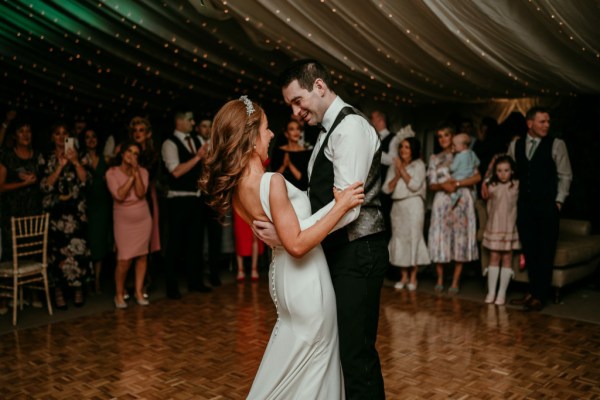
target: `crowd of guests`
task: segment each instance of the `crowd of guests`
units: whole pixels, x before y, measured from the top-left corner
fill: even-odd
[[[385,214],[389,213],[391,226],[389,248],[391,265],[401,269],[401,279],[393,285],[397,290],[407,289],[413,292],[417,287],[417,268],[434,263],[436,274],[435,292],[440,293],[446,289],[444,275],[446,265],[454,267],[447,293],[453,295],[458,294],[463,265],[479,259],[475,202],[480,195],[487,203],[488,220],[484,230],[482,245],[490,251],[490,264],[483,267],[488,279],[488,292],[485,298],[486,303],[505,304],[507,288],[512,277],[513,251],[522,250],[529,277],[529,291],[523,299],[515,299],[512,304],[521,305],[526,309],[539,311],[544,305],[550,292],[554,254],[558,237],[558,216],[563,203],[569,192],[572,174],[566,146],[562,140],[548,136],[550,117],[548,109],[534,107],[524,116],[513,114],[507,121],[507,140],[503,140],[497,122],[491,118],[484,118],[477,135],[470,120],[463,120],[459,125],[443,124],[436,132],[438,151],[431,155],[426,168],[421,158],[420,142],[414,137],[403,137],[400,133],[390,141],[383,113],[376,111],[371,114],[371,120],[378,131],[384,147],[382,161],[391,159],[382,186],[383,193],[391,197],[382,201]],[[433,194],[426,244],[424,238],[427,190]]]
[[[78,120],[73,127],[59,121],[49,129],[50,143],[47,152],[35,150],[31,122],[19,119],[14,111],[7,113],[0,132],[0,170],[2,261],[11,258],[10,217],[50,212],[49,271],[53,283],[55,307],[65,309],[71,296],[75,307],[84,305],[86,282],[95,282],[95,290],[99,292],[102,262],[116,249],[114,307],[128,307],[127,275],[132,264],[135,271],[133,296],[138,305],[148,305],[149,263],[160,256],[162,237],[167,298],[181,298],[175,266],[182,264],[189,291],[207,292],[221,284],[219,275],[221,240],[221,225],[202,197],[197,185],[210,137],[211,120],[202,120],[197,125],[192,112],[184,110],[174,113],[174,133],[159,146],[148,118],[138,116],[130,120],[124,140],[112,135],[102,141],[94,128]],[[420,141],[414,136],[388,131],[385,113],[378,111],[371,112],[371,122],[380,135],[382,147],[382,206],[389,234],[390,265],[400,268],[401,277],[393,288],[416,291],[418,267],[434,264],[436,273],[435,292],[459,293],[463,265],[479,258],[475,201],[479,196],[487,201],[489,218],[482,245],[491,251],[490,265],[485,267],[489,290],[484,302],[504,305],[506,289],[512,276],[511,261],[513,251],[522,249],[533,272],[544,275],[531,277],[532,293],[521,302],[539,310],[543,304],[549,284],[547,271],[538,265],[551,263],[552,244],[556,242],[558,218],[550,207],[538,216],[540,198],[558,208],[568,194],[571,175],[564,142],[546,138],[548,121],[537,127],[537,117],[549,115],[545,109],[534,109],[525,117],[513,114],[505,123],[505,135],[493,118],[483,118],[477,130],[467,118],[454,124],[441,124],[435,132],[436,144],[426,165]],[[299,189],[306,190],[308,182],[306,171],[319,130],[292,116],[270,152],[269,170],[280,173]],[[258,258],[265,248],[240,217],[232,214],[237,260],[237,281],[247,280],[244,258],[251,257],[250,280],[259,280]],[[208,234],[208,282],[206,286],[202,246],[205,230]],[[536,209],[534,220],[517,222],[518,209]],[[453,268],[449,284],[443,277],[448,266]],[[539,143],[522,146],[526,138],[534,137]],[[538,175],[549,182],[544,187],[533,177]],[[532,232],[539,226],[546,227],[543,233]],[[533,157],[534,152],[540,153],[540,161]],[[431,219],[425,220],[429,207]]]
[[[148,273],[149,263],[154,259],[161,259],[161,237],[168,240],[164,261],[168,297],[181,298],[175,266],[183,261],[186,267],[188,289],[206,292],[221,284],[218,271],[221,242],[220,226],[200,196],[197,185],[201,162],[210,133],[210,120],[202,121],[196,128],[190,112],[177,112],[174,119],[174,134],[160,146],[156,146],[151,124],[147,118],[138,116],[131,119],[122,138],[110,135],[103,145],[98,131],[79,120],[72,126],[60,121],[49,128],[49,138],[45,151],[42,136],[33,135],[31,122],[18,117],[16,111],[9,111],[0,129],[0,171],[2,260],[12,260],[11,218],[48,212],[50,216],[48,261],[56,308],[65,310],[70,299],[77,308],[84,305],[88,287],[92,286],[99,293],[103,261],[115,254],[115,308],[127,308],[130,294],[141,307],[149,304],[147,290],[152,278]],[[210,287],[204,283],[203,233],[206,225],[209,233]],[[135,272],[133,291],[126,291],[128,271],[133,264]],[[192,147],[189,151],[180,137],[188,144],[192,132]],[[166,198],[166,205],[159,206],[162,198]],[[160,213],[165,214],[161,225]],[[38,142],[34,147],[34,136]]]

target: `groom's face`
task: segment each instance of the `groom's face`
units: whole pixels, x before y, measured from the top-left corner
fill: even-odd
[[[312,92],[299,86],[298,80],[294,80],[287,86],[282,89],[284,101],[292,107],[292,114],[297,116],[301,120],[310,125],[315,125],[322,122],[323,116],[327,108],[323,101],[325,90],[321,80],[317,79],[313,85]]]

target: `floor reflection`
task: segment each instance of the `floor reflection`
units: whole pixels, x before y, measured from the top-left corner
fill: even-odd
[[[147,398],[242,399],[246,397],[277,316],[265,280],[258,283],[228,284],[209,294],[189,294],[179,301],[159,300],[146,307],[131,306],[125,310],[114,310],[31,329],[21,330],[0,336],[0,364],[3,372],[0,376],[0,398],[80,399],[85,398]],[[600,325],[557,318],[537,313],[529,314],[510,308],[420,292],[399,291],[383,288],[378,345],[388,398],[419,398],[436,399],[459,398],[513,399],[524,398],[600,398],[598,379],[600,373]]]

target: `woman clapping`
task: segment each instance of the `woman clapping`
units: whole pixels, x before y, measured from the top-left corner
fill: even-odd
[[[423,235],[423,229],[425,212],[426,176],[425,164],[420,158],[420,143],[415,137],[408,137],[401,142],[398,151],[398,156],[388,170],[386,179],[382,187],[383,192],[391,195],[393,202],[391,210],[391,218],[392,234],[389,244],[390,264],[401,268],[402,279],[393,286],[400,290],[406,286],[411,292],[417,289],[417,265],[428,265],[430,261],[428,252]],[[410,269],[410,281],[408,274]]]
[[[116,295],[114,299],[116,308],[126,308],[127,304],[124,298],[124,285],[128,270],[133,260],[135,260],[135,293],[137,304],[145,306],[150,303],[143,297],[143,289],[144,279],[147,267],[147,258],[152,227],[152,221],[146,195],[149,179],[148,171],[144,168],[139,166],[138,159],[142,148],[136,142],[129,142],[122,145],[117,160],[118,165],[109,169],[106,174],[107,184],[114,200],[113,213],[115,242],[117,249],[117,264],[115,272]]]

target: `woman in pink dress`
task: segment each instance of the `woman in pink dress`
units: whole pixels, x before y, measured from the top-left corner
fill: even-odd
[[[146,196],[149,179],[148,171],[144,168],[139,166],[138,159],[142,148],[136,142],[130,142],[122,145],[117,160],[120,164],[109,169],[106,174],[106,181],[114,200],[113,214],[114,224],[114,234],[117,251],[117,264],[115,272],[116,295],[114,299],[116,308],[126,308],[127,304],[124,298],[124,289],[125,279],[131,263],[135,259],[135,294],[137,303],[144,306],[149,304],[148,300],[144,298],[143,293],[144,279],[147,267],[147,258],[152,230],[152,220]]]

